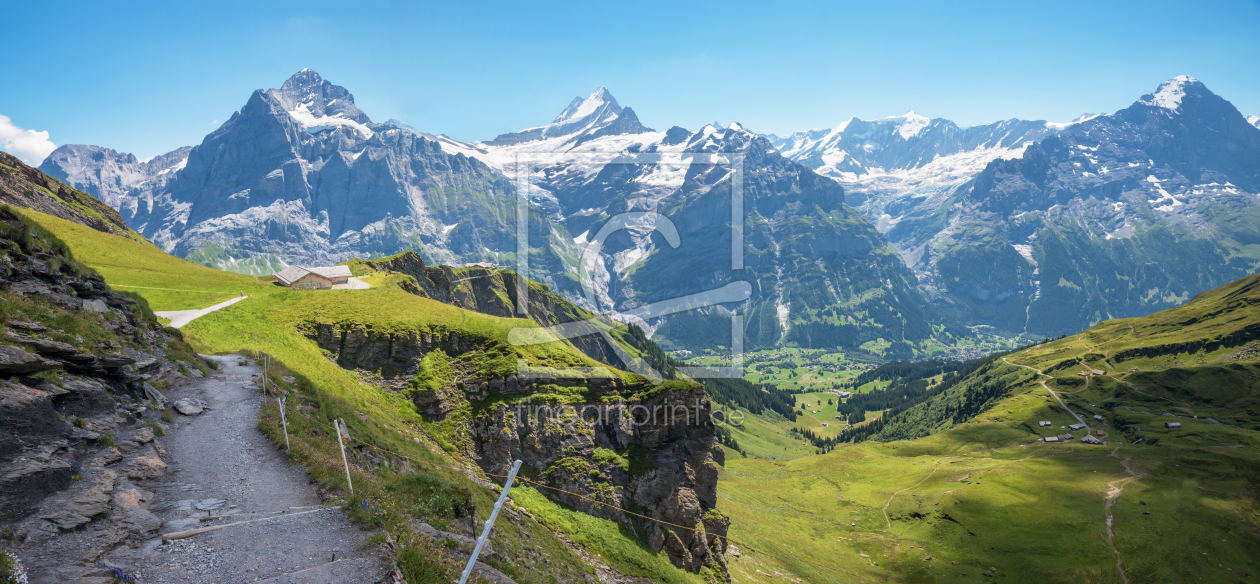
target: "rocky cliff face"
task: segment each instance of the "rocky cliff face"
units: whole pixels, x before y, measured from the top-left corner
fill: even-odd
[[[726,575],[723,538],[730,521],[715,510],[718,467],[724,461],[709,414],[712,406],[702,387],[690,382],[667,381],[664,385],[629,384],[617,378],[535,379],[515,375],[482,377],[464,368],[442,381],[439,388],[412,392],[417,408],[431,419],[460,423],[463,449],[488,473],[503,475],[517,458],[526,464],[525,476],[559,490],[542,489],[546,495],[593,515],[620,522],[658,551],[666,553],[675,565],[695,572],[704,567]],[[487,349],[485,342],[453,331],[398,334],[351,324],[311,323],[306,334],[343,367],[388,373],[386,387],[400,388],[421,371],[421,359],[438,348],[456,360]],[[581,402],[563,405],[550,398],[532,398],[559,389],[568,395],[583,395]],[[665,525],[620,510],[626,510],[671,524]]]
[[[143,304],[109,290],[101,278],[73,262],[62,244],[9,209],[0,209],[0,374],[0,510],[0,523],[16,525],[37,537],[50,536],[94,522],[111,532],[111,542],[150,538],[162,523],[145,509],[150,496],[131,482],[158,478],[166,467],[154,434],[164,426],[159,415],[166,402],[160,390],[184,379],[184,374],[201,375],[198,360],[183,341],[167,333]]]
[[[63,145],[54,150],[40,166],[40,170],[79,190],[87,193],[113,207],[119,207],[132,189],[150,181],[162,181],[185,165],[191,147],[182,147],[166,154],[142,161],[132,154],[119,152],[98,146],[84,145]]]
[[[909,206],[887,234],[919,274],[922,287],[961,319],[987,322],[1003,329],[1051,336],[1072,332],[1106,319],[1144,315],[1183,303],[1199,293],[1253,272],[1256,266],[1246,249],[1257,240],[1255,219],[1259,206],[1260,133],[1230,103],[1210,91],[1200,81],[1182,76],[1168,81],[1124,110],[1083,121],[1027,147],[1020,156],[995,160],[940,205]]]
[[[731,345],[731,311],[742,314],[744,348],[753,349],[786,344],[815,347],[855,347],[880,337],[914,342],[928,338],[934,315],[918,290],[914,275],[871,223],[847,205],[843,187],[779,153],[770,141],[734,123],[727,127],[708,125],[693,132],[676,126],[663,133],[608,124],[599,130],[554,124],[477,145],[442,144],[444,149],[477,158],[509,176],[519,171],[518,160],[532,160],[529,199],[548,211],[554,226],[553,249],[562,257],[569,239],[584,252],[612,218],[628,213],[659,213],[677,228],[680,246],[663,245],[663,220],[648,215],[602,241],[587,293],[575,284],[576,260],[565,265],[567,279],[550,273],[548,283],[589,309],[629,312],[650,304],[714,290],[738,281],[751,284],[751,298],[648,320],[655,333],[678,348],[714,348]],[[731,215],[736,192],[743,196],[743,269],[733,270]],[[605,103],[608,94],[602,88],[581,103]],[[565,119],[580,103],[576,102],[557,119]]]
[[[1166,82],[1122,111],[1106,115],[1087,115],[1065,124],[1013,120],[961,129],[947,121],[909,115],[868,122],[853,120],[834,129],[798,133],[774,142],[784,154],[842,183],[851,203],[874,222],[917,275],[919,287],[949,321],[987,324],[1008,332],[1054,336],[1075,331],[1105,319],[1145,315],[1184,302],[1196,294],[1256,270],[1246,248],[1255,240],[1258,185],[1254,171],[1260,154],[1254,124],[1197,80],[1183,75]]]
[[[715,511],[719,465],[724,461],[710,417],[710,403],[702,388],[694,387],[616,403],[598,402],[561,405],[528,403],[496,406],[478,415],[471,423],[477,463],[489,473],[504,475],[516,459],[524,461],[527,475],[555,490],[542,489],[548,496],[587,513],[620,522],[656,550],[665,552],[675,565],[693,572],[705,567],[726,574],[724,538],[730,521]],[[667,525],[625,513],[623,509],[673,525]]]

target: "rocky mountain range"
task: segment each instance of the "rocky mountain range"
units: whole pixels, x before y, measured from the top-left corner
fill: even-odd
[[[922,292],[952,320],[1050,336],[1068,333],[1109,318],[1143,315],[1172,306],[1260,268],[1260,256],[1255,253],[1260,155],[1256,116],[1247,118],[1197,80],[1183,75],[1168,81],[1124,110],[1108,115],[1087,115],[1065,124],[1013,120],[962,129],[949,122],[910,115],[867,122],[853,120],[833,130],[800,133],[774,141],[786,154],[843,184],[850,199],[885,234],[917,276]]]
[[[356,107],[349,92],[304,69],[277,89],[255,91],[244,108],[197,146],[144,162],[98,147],[64,146],[40,168],[114,205],[129,223],[164,249],[201,263],[245,272],[270,273],[289,263],[338,261],[415,249],[432,263],[493,262],[514,264],[517,184],[527,184],[530,275],[587,308],[619,311],[655,330],[662,344],[728,346],[732,311],[741,314],[746,349],[788,343],[818,347],[852,347],[877,338],[913,344],[933,336],[933,324],[985,324],[1004,332],[1056,336],[1102,319],[1151,313],[1259,267],[1253,245],[1258,125],[1191,78],[1176,78],[1116,115],[1084,115],[1069,123],[1011,120],[966,128],[913,113],[871,121],[852,119],[832,129],[763,137],[739,125],[653,131],[603,88],[572,101],[551,123],[472,144],[430,134],[393,120],[378,125]],[[661,318],[661,302],[729,287],[740,281],[748,290],[695,310]],[[733,194],[742,199],[743,266],[731,251]],[[605,229],[615,217],[623,229]]]
[[[130,154],[92,145],[67,145],[58,148],[42,163],[41,168],[57,170],[55,177],[72,187],[81,190],[90,190],[95,197],[115,208],[122,206],[124,201],[133,202],[126,195],[134,187],[154,181],[160,181],[184,167],[191,147],[182,147],[171,152],[146,160],[141,160]]]
[[[104,198],[112,196],[127,221],[167,251],[215,267],[269,273],[285,263],[337,261],[416,249],[433,263],[511,262],[516,244],[516,163],[522,155],[529,160],[529,185],[530,275],[589,308],[629,310],[746,281],[752,289],[701,311],[674,317],[663,338],[730,346],[731,311],[743,304],[747,343],[767,347],[784,339],[803,344],[856,346],[879,337],[917,342],[931,335],[927,306],[910,272],[871,224],[845,204],[842,187],[779,154],[769,140],[734,124],[726,128],[710,125],[693,132],[676,126],[662,133],[645,127],[602,86],[586,98],[576,98],[550,123],[473,145],[426,133],[397,122],[373,123],[345,90],[304,69],[275,90],[256,91],[244,108],[188,153],[182,167],[136,183],[123,195],[111,195],[122,172],[88,171],[68,146],[42,168]],[[588,292],[580,286],[581,257],[604,222],[623,213],[659,213],[673,219],[683,246],[669,249],[644,218],[607,239],[590,268],[594,284]],[[731,186],[741,156],[745,267],[732,269]],[[624,152],[647,157],[629,164],[615,159]],[[649,330],[666,322],[645,313]]]
[[[146,163],[96,147],[62,146],[40,168],[113,204],[129,224],[168,252],[218,267],[268,274],[288,263],[330,263],[354,257],[387,256],[401,249],[417,249],[440,261],[493,259],[494,249],[508,250],[515,243],[514,190],[509,181],[478,161],[444,152],[436,142],[398,124],[376,124],[354,105],[353,95],[308,69],[297,73],[278,89],[254,91],[245,106],[199,145],[177,150]],[[154,169],[182,156],[186,158],[160,170]]]

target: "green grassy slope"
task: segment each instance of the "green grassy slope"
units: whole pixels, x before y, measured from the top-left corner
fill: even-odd
[[[142,238],[136,239],[98,231],[77,223],[30,210],[18,211],[52,231],[70,247],[77,260],[94,268],[111,286],[121,290],[136,292],[145,298],[154,311],[206,308],[244,292],[248,295],[272,294],[282,290],[266,280],[205,267],[171,256]]]
[[[938,432],[922,439],[840,445],[828,454],[780,462],[729,456],[719,488],[719,507],[733,518],[730,536],[743,555],[730,564],[736,581],[765,582],[794,579],[806,582],[972,582],[976,581],[1103,582],[1255,582],[1260,570],[1260,512],[1255,485],[1260,484],[1259,340],[1260,274],[1203,294],[1183,306],[1143,318],[1107,321],[1077,335],[1045,343],[991,362],[953,386],[957,391],[912,409],[913,422]],[[1066,432],[1061,426],[1076,422],[1049,390],[1106,434],[1106,446],[1042,443],[1038,437]],[[955,423],[942,409],[971,395],[992,397],[983,413]],[[1081,377],[1081,370],[1098,370],[1106,374]],[[1181,429],[1164,428],[1167,421],[1181,421]],[[1038,428],[1037,420],[1052,420],[1051,428]]]
[[[329,420],[345,419],[355,443],[378,458],[394,461],[387,467],[372,465],[363,453],[351,452],[359,461],[354,470],[355,495],[348,502],[354,518],[370,529],[384,524],[400,545],[399,562],[411,582],[451,582],[461,567],[443,559],[432,543],[412,533],[412,519],[426,519],[440,528],[457,519],[450,501],[475,503],[477,525],[486,519],[497,494],[468,477],[480,471],[460,456],[452,444],[466,439],[453,422],[430,424],[401,395],[375,387],[370,376],[336,366],[304,333],[312,322],[356,323],[388,332],[454,330],[482,348],[455,363],[485,373],[514,369],[520,359],[533,366],[602,367],[567,342],[515,347],[506,341],[512,328],[538,328],[532,320],[494,317],[406,293],[395,276],[381,276],[372,290],[292,291],[255,278],[199,266],[166,254],[147,243],[102,233],[53,217],[24,210],[24,214],[61,238],[79,261],[99,271],[111,286],[137,293],[159,310],[205,307],[243,292],[251,298],[200,318],[182,329],[189,342],[201,352],[270,355],[269,379],[273,387],[289,394],[291,457],[304,463],[316,480],[343,493],[346,485]],[[563,533],[626,574],[662,582],[697,583],[701,578],[674,568],[665,556],[653,552],[611,521],[594,519],[524,489],[516,499],[516,509],[530,512],[535,519],[502,516],[492,541],[500,555],[517,559],[517,563],[491,562],[519,582],[573,582],[595,577],[595,572],[556,533]],[[260,424],[274,439],[281,440],[277,406],[269,401]],[[612,373],[635,383],[642,379],[617,370]]]

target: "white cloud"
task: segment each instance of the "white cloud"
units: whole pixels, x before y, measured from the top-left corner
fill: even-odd
[[[49,140],[49,133],[45,131],[37,131],[24,129],[12,124],[11,119],[4,115],[0,115],[0,148],[32,166],[38,166],[57,146]]]

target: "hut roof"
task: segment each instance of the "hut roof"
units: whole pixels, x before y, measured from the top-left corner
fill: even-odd
[[[352,272],[348,266],[330,266],[326,267],[315,267],[309,268],[309,271],[330,279],[339,278],[348,278],[352,276]]]
[[[284,285],[288,286],[310,273],[310,271],[300,266],[293,265],[286,268],[282,271],[276,274],[277,279]]]

